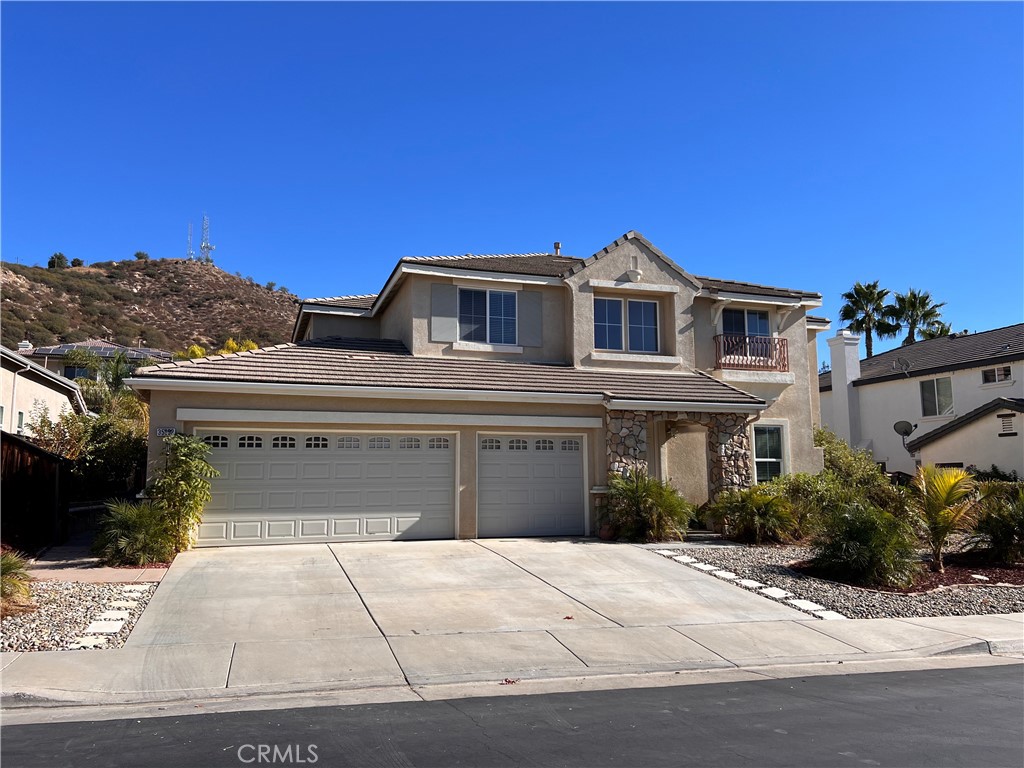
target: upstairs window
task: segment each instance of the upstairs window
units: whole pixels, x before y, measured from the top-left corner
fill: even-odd
[[[953,413],[953,397],[950,377],[939,378],[920,382],[920,387],[922,415],[926,417],[933,416],[949,415]]]
[[[498,345],[517,345],[517,297],[514,291],[459,289],[459,340],[467,342],[487,343]]]
[[[723,334],[730,335],[752,337],[771,337],[768,311],[759,310],[725,309],[722,314]]]
[[[995,367],[997,368],[986,369],[982,371],[982,376],[983,384],[990,384],[999,382],[1010,381],[1012,372],[1010,366]]]
[[[625,343],[625,351],[641,353],[655,353],[659,352],[658,327],[658,305],[657,301],[594,298],[594,327],[595,349],[601,350],[622,351]]]
[[[91,379],[96,379],[96,374],[88,368],[69,366],[64,366],[64,377],[70,379],[84,378]]]

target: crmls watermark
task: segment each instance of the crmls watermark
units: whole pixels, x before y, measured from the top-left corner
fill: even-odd
[[[313,744],[306,745],[290,744],[284,746],[265,744],[242,744],[237,751],[237,755],[240,762],[246,764],[314,764],[318,762],[317,745]]]

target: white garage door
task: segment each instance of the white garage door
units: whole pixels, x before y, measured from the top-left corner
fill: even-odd
[[[583,438],[541,435],[486,435],[479,438],[478,465],[478,536],[483,537],[584,535],[584,515]]]
[[[212,498],[203,515],[198,538],[198,546],[214,546],[357,540],[450,538],[454,536],[454,510],[455,440],[453,435],[376,433],[345,434],[311,431],[234,431],[210,429],[198,433],[211,447],[211,462],[222,474],[211,481]]]

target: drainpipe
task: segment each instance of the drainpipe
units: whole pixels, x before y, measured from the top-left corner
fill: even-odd
[[[15,371],[13,375],[10,415],[12,429],[8,430],[8,431],[13,433],[16,394],[18,379],[18,375],[29,371],[31,367],[30,363],[26,362],[25,368]]]

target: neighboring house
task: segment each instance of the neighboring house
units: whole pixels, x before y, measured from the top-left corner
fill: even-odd
[[[69,410],[84,414],[87,410],[79,387],[72,381],[50,371],[5,347],[0,347],[0,358],[2,362],[2,372],[0,376],[0,430],[10,433],[24,434],[34,408],[39,405],[45,408],[51,418],[55,419],[62,413]]]
[[[112,358],[119,353],[123,353],[127,358],[130,365],[135,366],[148,362],[162,363],[171,361],[173,356],[171,352],[153,348],[124,346],[111,341],[96,339],[90,339],[85,341],[34,348],[27,342],[22,342],[17,352],[45,368],[69,379],[95,377],[96,373],[83,368],[77,368],[65,364],[64,357],[73,350],[81,350],[93,353],[102,361]]]
[[[637,233],[630,232],[586,260],[541,253],[401,259],[378,294],[306,300],[300,306],[292,343],[237,354],[171,363],[139,370],[129,383],[151,403],[150,467],[157,467],[163,446],[155,431],[166,427],[201,436],[212,447],[212,461],[220,471],[199,532],[199,545],[407,538],[585,535],[594,532],[609,470],[631,462],[646,463],[653,474],[670,480],[693,502],[787,472],[818,472],[823,454],[813,445],[812,426],[818,414],[815,337],[829,322],[804,314],[821,303],[819,294],[691,275]]]
[[[819,376],[822,422],[854,447],[869,450],[887,470],[912,474],[917,466],[928,463],[988,469],[993,463],[1003,470],[1024,474],[1024,417],[1020,413],[1020,402],[1024,395],[1024,323],[974,334],[959,334],[922,341],[859,360],[859,336],[843,330],[828,340],[832,370]],[[893,426],[903,420],[915,427],[905,446]]]

